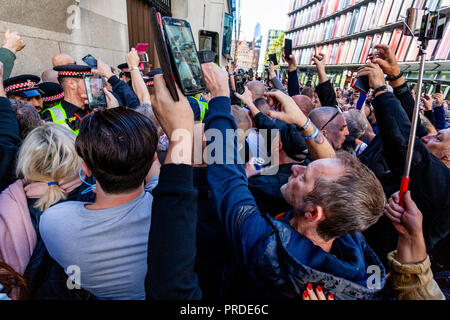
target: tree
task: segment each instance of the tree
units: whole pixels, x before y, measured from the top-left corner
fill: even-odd
[[[266,51],[264,63],[266,65],[268,64],[269,54],[277,53],[277,60],[280,64],[281,58],[281,51],[284,44],[285,33],[283,32],[282,32],[277,39],[274,40],[271,45]]]

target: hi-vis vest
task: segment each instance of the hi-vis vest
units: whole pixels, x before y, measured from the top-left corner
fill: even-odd
[[[67,124],[66,119],[67,121],[67,116],[65,111],[61,104],[59,104],[55,106],[44,110],[50,112],[50,114],[52,118],[52,122],[54,123],[63,125],[71,131],[72,131],[77,137],[79,133],[79,129],[75,130],[74,130]]]
[[[208,102],[200,95],[202,94],[198,94],[194,96],[191,97],[194,98],[198,102],[201,112],[201,116],[200,121],[203,122],[206,112],[209,108]]]

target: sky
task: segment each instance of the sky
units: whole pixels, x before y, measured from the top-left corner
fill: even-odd
[[[261,33],[263,36],[261,53],[264,53],[266,49],[267,39],[267,33],[269,29],[287,30],[286,29],[288,19],[287,15],[289,8],[290,0],[239,0],[241,3],[241,18],[242,22],[241,27],[241,36],[240,40],[252,41],[256,23],[261,23]]]

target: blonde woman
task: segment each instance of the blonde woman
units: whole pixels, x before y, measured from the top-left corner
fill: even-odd
[[[92,197],[92,195],[80,195],[80,187],[82,183],[78,175],[81,163],[75,149],[75,135],[63,126],[50,123],[32,130],[22,144],[18,156],[16,172],[19,179],[5,189],[0,195],[0,261],[4,262],[11,266],[18,274],[23,275],[38,244],[40,248],[39,257],[46,251],[40,239],[38,228],[40,216],[44,210],[61,201],[68,200],[83,200],[88,201],[87,197]]]

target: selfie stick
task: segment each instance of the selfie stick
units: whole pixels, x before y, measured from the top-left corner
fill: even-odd
[[[420,67],[418,78],[418,86],[412,118],[411,125],[411,129],[410,133],[406,159],[404,172],[403,176],[401,180],[400,193],[399,195],[400,199],[400,206],[404,207],[404,195],[408,189],[413,154],[415,142],[417,127],[419,116],[419,102],[422,92],[422,81],[424,72],[425,64],[426,49],[428,44],[428,40],[423,38],[419,45]],[[409,27],[407,23],[405,25],[411,32],[414,39],[414,34]]]

